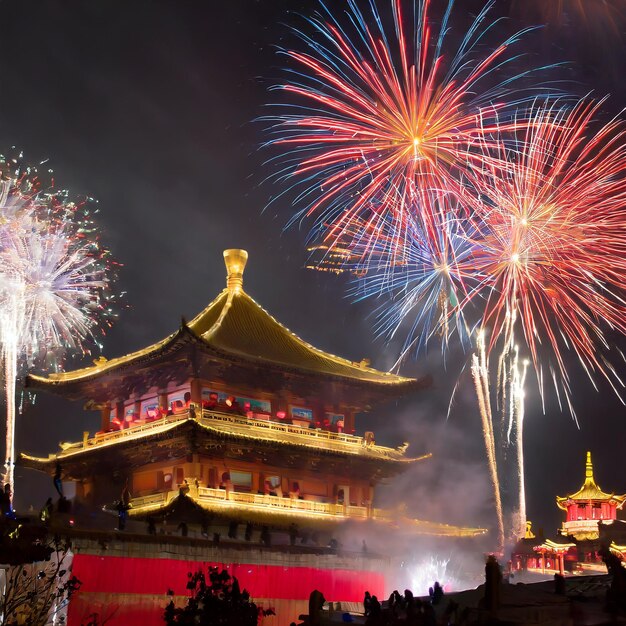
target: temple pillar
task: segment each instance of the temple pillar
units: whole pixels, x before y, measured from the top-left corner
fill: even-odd
[[[192,453],[192,465],[191,472],[195,479],[201,480],[201,466],[198,453]]]
[[[110,430],[110,416],[111,408],[107,403],[106,405],[101,405],[100,409],[101,419],[101,426],[100,430],[103,432],[106,432]]]
[[[167,391],[160,390],[158,393],[158,402],[159,408],[163,415],[167,414],[168,408],[168,396]]]
[[[272,412],[275,417],[278,412],[285,412],[285,417],[289,417],[288,411],[289,399],[289,395],[285,390],[281,389],[278,394],[272,397],[271,406],[272,404]]]
[[[252,494],[256,494],[259,492],[260,476],[260,472],[252,472],[252,476],[251,491]]]
[[[360,485],[355,485],[353,488],[354,497],[353,498],[354,503],[355,501],[356,506],[361,506],[362,504],[362,489]]]
[[[325,407],[323,400],[319,399],[311,401],[311,405],[313,406],[314,418],[313,416],[314,421],[318,423],[323,427],[325,418],[326,418]]]
[[[372,517],[373,509],[374,490],[374,486],[373,485],[369,485],[367,499],[367,517],[370,518]]]
[[[124,410],[124,402],[122,401],[117,401],[115,407],[115,416],[118,421],[119,421],[121,429],[122,428],[124,427],[124,417],[125,419]]]
[[[346,407],[344,411],[345,416],[345,420],[344,424],[345,432],[349,434],[353,434],[355,430],[355,414],[354,409]]]
[[[202,385],[200,380],[196,378],[192,378],[190,382],[190,386],[191,402],[201,407],[202,401]]]

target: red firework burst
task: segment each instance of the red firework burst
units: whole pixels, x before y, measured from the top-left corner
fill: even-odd
[[[505,83],[492,80],[500,68],[513,60],[507,51],[522,33],[516,34],[481,56],[476,48],[480,38],[494,25],[487,20],[491,2],[477,16],[454,54],[444,53],[444,38],[453,4],[450,0],[438,30],[432,25],[430,0],[412,2],[412,15],[403,15],[401,0],[391,0],[395,28],[392,34],[386,34],[374,3],[370,4],[371,14],[365,15],[355,2],[348,0],[349,26],[341,25],[330,11],[309,20],[319,36],[315,38],[301,34],[311,52],[285,51],[297,66],[292,81],[278,88],[298,97],[303,105],[294,112],[273,119],[277,136],[268,143],[289,148],[277,178],[293,180],[300,193],[298,200],[306,206],[294,219],[316,215],[317,226],[331,243],[357,218],[370,223],[373,232],[389,219],[383,213],[392,209],[401,223],[403,213],[423,204],[415,201],[416,190],[447,191],[471,201],[463,186],[463,179],[472,179],[474,167],[482,167],[485,155],[470,149],[479,136],[485,140],[485,125],[477,122],[477,112],[487,104],[495,117],[515,98],[509,87],[520,76],[509,76]]]
[[[588,373],[600,373],[610,380],[620,380],[604,354],[610,347],[606,332],[608,328],[626,333],[626,309],[622,282],[626,270],[626,123],[616,119],[603,126],[594,126],[593,118],[601,105],[584,99],[573,108],[539,107],[532,112],[530,126],[525,122],[518,133],[507,171],[485,166],[480,190],[485,201],[478,215],[482,237],[477,249],[476,270],[482,276],[481,289],[486,290],[483,323],[491,328],[492,346],[501,336],[511,337],[516,323],[520,325],[535,366],[540,372],[539,345],[546,344],[553,354],[551,368],[556,387],[561,386],[569,397],[569,387],[564,351],[572,349]]]

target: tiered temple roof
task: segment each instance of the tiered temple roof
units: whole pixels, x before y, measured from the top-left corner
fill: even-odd
[[[266,372],[261,379],[264,383],[269,370],[274,377],[280,374],[340,384],[345,391],[352,390],[364,409],[369,402],[391,396],[395,397],[429,385],[431,380],[408,378],[370,368],[367,359],[354,362],[323,351],[306,342],[281,324],[243,290],[243,272],[248,254],[242,250],[226,250],[224,254],[228,272],[227,286],[204,310],[188,323],[184,320],[178,330],[161,341],[127,355],[109,360],[101,358],[92,366],[68,372],[55,373],[45,376],[30,375],[27,379],[27,387],[51,391],[70,398],[88,398],[96,402],[106,401],[115,393],[123,394],[136,391],[137,386],[151,384],[150,370],[169,364],[171,377],[182,379],[188,374],[200,375],[211,363],[230,368],[234,372],[236,368]],[[298,382],[292,380],[290,384],[298,386]],[[172,358],[177,357],[173,368]]]
[[[567,510],[568,503],[577,502],[587,503],[588,502],[610,502],[615,504],[617,508],[621,508],[626,500],[626,494],[622,495],[617,495],[614,493],[604,493],[594,479],[593,465],[590,451],[588,450],[586,460],[585,481],[579,490],[569,495],[562,497],[556,496],[556,502],[558,507],[563,510]]]

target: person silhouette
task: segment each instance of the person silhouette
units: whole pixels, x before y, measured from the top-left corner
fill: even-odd
[[[59,495],[60,498],[63,498],[64,494],[63,490],[62,477],[62,466],[58,461],[56,464],[55,473],[53,479],[53,484],[55,489]]]

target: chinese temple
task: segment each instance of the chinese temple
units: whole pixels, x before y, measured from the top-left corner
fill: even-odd
[[[82,510],[126,510],[130,520],[164,524],[178,515],[202,528],[192,547],[168,548],[167,566],[159,543],[133,560],[127,586],[118,565],[112,565],[108,579],[100,542],[86,538],[80,553],[75,557],[74,572],[84,583],[78,598],[89,612],[88,593],[105,603],[107,593],[132,594],[140,571],[149,572],[147,589],[134,590],[143,598],[164,592],[155,581],[160,580],[154,560],[158,557],[165,572],[190,568],[189,561],[227,563],[235,559],[248,579],[255,570],[264,581],[270,566],[277,570],[272,593],[293,589],[293,567],[314,571],[316,580],[326,580],[337,600],[361,600],[366,569],[378,571],[370,585],[383,593],[380,569],[359,561],[333,569],[332,557],[326,566],[317,555],[293,559],[295,527],[331,535],[340,524],[377,524],[390,529],[399,522],[397,514],[374,507],[375,488],[430,454],[408,457],[405,444],[395,448],[377,444],[373,432],[357,433],[356,415],[381,403],[424,388],[430,381],[403,377],[371,368],[367,359],[354,363],[311,346],[276,320],[243,290],[243,277],[248,255],[244,250],[225,250],[226,286],[202,312],[160,342],[116,359],[98,358],[90,368],[27,378],[27,385],[34,390],[51,392],[100,412],[101,421],[98,433],[85,432],[79,442],[61,444],[59,450],[44,458],[21,454],[22,464],[75,484],[75,503]],[[231,522],[263,525],[264,531],[291,533],[290,553],[278,558],[272,546],[271,566],[258,548],[225,558],[225,542],[218,546],[200,538],[214,536],[217,525]],[[403,518],[412,534],[466,537],[482,534],[483,530]],[[138,554],[131,540],[118,539],[116,559]],[[128,611],[122,611],[112,624],[140,623]],[[304,602],[311,590],[304,587],[288,598]],[[153,618],[142,614],[141,623],[149,624]],[[298,615],[284,615],[286,625]],[[93,560],[100,564],[94,579]]]
[[[617,519],[617,511],[622,508],[626,499],[626,495],[618,495],[603,492],[595,481],[591,456],[591,452],[587,451],[585,480],[581,488],[576,492],[570,495],[556,498],[557,506],[566,513],[566,518],[560,530],[560,534],[573,537],[578,540],[594,540],[599,538],[599,523],[611,523]]]
[[[603,492],[595,480],[591,452],[588,451],[586,456],[585,479],[581,489],[567,496],[555,498],[557,506],[566,513],[566,518],[559,530],[560,538],[555,541],[541,537],[537,540],[533,533],[527,532],[526,537],[518,542],[512,554],[512,570],[517,571],[525,570],[542,574],[563,573],[606,573],[606,568],[603,563],[601,555],[603,548],[608,548],[622,560],[626,554],[626,548],[622,545],[626,537],[626,526],[623,521],[617,519],[617,512],[623,508],[626,496]]]

